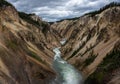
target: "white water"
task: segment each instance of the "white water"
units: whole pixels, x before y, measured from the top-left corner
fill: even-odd
[[[57,74],[58,74],[56,78],[53,82],[52,84],[82,84],[83,80],[82,76],[79,71],[75,69],[72,65],[69,64],[61,58],[61,53],[59,49],[61,48],[59,47],[54,49],[53,50],[55,54],[54,58],[53,67]]]
[[[64,40],[60,41],[61,45],[64,45],[66,43],[66,39],[62,39]]]

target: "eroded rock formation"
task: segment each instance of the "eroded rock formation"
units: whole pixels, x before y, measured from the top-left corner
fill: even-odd
[[[102,83],[109,84],[118,84],[120,76],[119,75],[120,61],[119,63],[120,55],[120,6],[112,6],[104,10],[97,14],[92,15],[90,14],[82,16],[76,19],[66,20],[61,21],[50,24],[44,21],[36,15],[26,14],[22,12],[18,12],[13,6],[4,0],[0,0],[0,84],[49,84],[50,81],[55,78],[56,74],[53,70],[52,67],[53,58],[54,54],[52,50],[54,48],[58,46],[61,46],[62,56],[65,60],[66,60],[71,64],[75,66],[78,70],[82,71],[83,74],[86,79],[88,78],[88,84],[91,82],[91,83],[96,82],[96,84],[104,84]],[[60,45],[60,40],[64,38],[67,42],[63,45]],[[115,75],[110,76],[108,76],[112,74],[111,73]],[[105,70],[107,67],[107,73]],[[108,79],[104,78],[107,77]],[[116,67],[111,67],[114,66]],[[98,72],[100,71],[101,73]]]

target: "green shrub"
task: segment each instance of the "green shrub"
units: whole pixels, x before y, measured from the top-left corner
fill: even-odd
[[[18,12],[18,13],[21,18],[29,23],[34,25],[35,26],[39,28],[40,27],[42,27],[43,32],[47,31],[46,30],[46,27],[47,29],[49,25],[47,23],[43,21],[39,22],[41,21],[37,21],[33,20],[30,16],[31,16],[31,14],[27,14],[23,12]]]
[[[17,49],[17,43],[14,41],[7,41],[6,44],[7,47],[14,50]]]
[[[103,60],[103,61],[98,67],[95,72],[88,77],[85,83],[86,84],[104,84],[104,79],[106,78],[106,74],[107,76],[110,72],[111,74],[111,71],[115,70],[119,68],[120,68],[120,50],[116,49],[113,50],[108,54],[107,55]]]
[[[30,51],[29,50],[28,55],[37,60],[40,62],[42,62],[42,63],[47,65],[47,63],[43,60],[39,57],[41,56],[39,56],[35,53],[33,51]]]
[[[89,13],[84,14],[87,15],[89,15],[93,17],[94,16],[97,14],[99,14],[105,10],[111,7],[113,7],[120,6],[120,3],[118,2],[111,2],[111,3],[103,7],[96,11],[93,11]]]
[[[30,56],[36,59],[41,62],[42,60],[37,54],[31,51],[27,54]]]
[[[80,47],[79,45],[79,48],[72,53],[72,54],[67,60],[71,58],[77,54],[85,45],[85,43],[84,41]]]
[[[0,7],[7,6],[11,6],[13,5],[9,3],[5,0],[0,0]]]
[[[95,55],[93,51],[92,51],[89,56],[84,62],[84,67],[88,66],[89,65],[94,61],[97,56],[98,55]]]
[[[105,10],[111,7],[113,7],[120,6],[120,3],[118,2],[111,2],[110,4],[106,5],[98,10],[94,11],[84,14],[85,15],[89,15],[93,17],[94,16],[97,14],[99,14]],[[81,17],[74,17],[76,18],[63,19],[55,22],[61,22],[65,20],[76,20],[80,18]],[[53,24],[53,22],[51,22],[49,23]]]
[[[39,22],[34,20],[28,16],[30,16],[30,14],[27,14],[23,12],[18,12],[19,16],[24,20],[31,24],[35,25],[36,26],[40,26]]]
[[[63,19],[59,21],[55,21],[57,22],[61,22],[65,20],[76,20],[80,18],[81,17],[74,17],[76,18],[71,18]],[[52,23],[52,22],[51,21],[51,23]]]
[[[108,54],[107,55],[103,60],[103,61],[100,66],[101,67],[105,67],[105,70],[108,71],[113,70],[120,67],[120,51],[116,49],[115,49]]]
[[[11,42],[9,42],[8,45],[9,47],[16,48],[16,44]]]

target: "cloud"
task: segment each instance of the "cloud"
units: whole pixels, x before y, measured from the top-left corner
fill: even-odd
[[[54,21],[67,18],[71,18],[80,16],[87,12],[99,9],[100,7],[104,6],[104,5],[114,1],[120,2],[119,0],[6,0],[12,3],[19,11],[22,11],[28,13],[35,13],[41,17],[44,19],[42,20],[50,21]]]

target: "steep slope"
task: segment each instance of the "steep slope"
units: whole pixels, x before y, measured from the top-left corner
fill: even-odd
[[[55,74],[51,68],[52,61],[53,59],[53,55],[52,48],[59,45],[58,40],[55,35],[55,34],[50,28],[49,24],[47,22],[43,22],[40,18],[39,21],[37,21],[33,18],[27,14],[24,14],[16,11],[16,9],[10,4],[4,0],[0,0],[0,84],[40,84],[38,83],[44,84],[48,83],[50,79],[55,77]]]
[[[103,59],[107,56],[107,54],[113,51],[116,44],[119,43],[120,39],[120,4],[112,3],[106,6],[108,7],[106,9],[105,6],[102,10],[95,12],[87,14],[79,18],[68,19],[57,22],[52,24],[51,27],[57,31],[61,36],[62,37],[67,40],[66,44],[62,46],[62,54],[63,58],[73,65],[81,71],[83,72],[85,78],[86,78],[95,71],[99,64],[100,65],[103,61],[104,63]],[[115,70],[120,67],[120,64],[118,64],[119,67],[116,68],[115,66],[114,70]],[[94,84],[104,84],[102,83],[98,83],[98,81]],[[101,81],[104,79],[102,76]],[[117,53],[118,55],[120,51],[118,51]],[[111,63],[114,60],[111,59]],[[92,81],[91,83],[87,83],[89,84],[93,83]],[[108,63],[109,65],[110,63],[110,62]],[[107,73],[104,74],[107,75]],[[95,77],[94,75],[93,77]],[[93,81],[95,81],[94,79]],[[114,84],[113,82],[112,84]],[[111,5],[112,4],[112,7]]]

